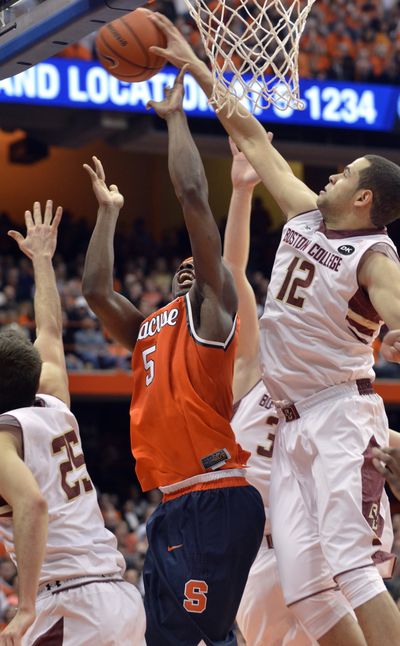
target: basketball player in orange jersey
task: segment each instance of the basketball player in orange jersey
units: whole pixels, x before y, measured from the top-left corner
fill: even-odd
[[[108,189],[100,162],[94,157],[95,170],[87,166],[99,204],[97,222],[87,253],[83,281],[83,291],[90,305],[113,336],[132,351],[133,391],[131,410],[131,440],[137,475],[144,491],[159,487],[164,494],[162,502],[148,522],[147,531],[149,545],[144,568],[145,602],[147,621],[146,639],[148,646],[196,646],[200,641],[210,646],[237,644],[232,628],[250,568],[262,540],[265,517],[260,494],[246,482],[244,468],[249,455],[237,444],[229,422],[232,412],[232,378],[237,336],[236,317],[237,299],[233,279],[222,261],[220,236],[208,203],[207,184],[201,160],[192,138],[182,109],[183,77],[181,72],[172,91],[167,89],[164,101],[150,104],[167,123],[169,136],[169,173],[182,208],[194,256],[181,262],[173,280],[173,301],[145,319],[136,308],[113,290],[113,235],[122,199],[115,186]]]
[[[259,324],[254,293],[246,275],[246,268],[249,254],[251,203],[254,187],[261,181],[245,157],[230,139],[233,160],[231,174],[233,187],[224,239],[224,261],[231,271],[235,281],[239,301],[238,312],[241,323],[233,380],[234,412],[231,424],[238,442],[247,450],[251,452],[246,477],[261,493],[266,513],[265,535],[256,559],[251,568],[237,616],[237,622],[247,644],[254,646],[274,646],[278,644],[285,646],[310,646],[317,643],[303,629],[292,611],[286,607],[279,579],[275,555],[272,543],[269,515],[269,493],[273,445],[278,421],[277,412],[262,380],[259,362]]]
[[[40,204],[36,201],[32,212],[25,212],[26,236],[14,231],[9,232],[21,249],[32,261],[36,288],[34,302],[37,337],[34,345],[19,333],[12,331],[0,332],[0,535],[18,570],[19,605],[16,615],[0,636],[1,646],[21,646],[97,644],[101,646],[144,645],[145,613],[139,592],[122,578],[125,565],[122,555],[116,548],[116,537],[105,529],[95,490],[86,469],[77,422],[71,411],[63,344],[61,307],[52,262],[61,214],[61,207],[52,215],[52,204],[49,200],[42,219]]]
[[[218,118],[250,162],[287,217],[270,282],[265,313],[260,322],[260,335],[263,379],[273,399],[280,402],[281,418],[275,443],[271,481],[270,506],[273,538],[284,597],[302,622],[323,645],[378,646],[400,643],[400,614],[383,583],[375,562],[391,564],[391,557],[381,549],[381,537],[384,530],[383,507],[381,502],[384,480],[372,465],[372,447],[388,445],[388,424],[381,399],[372,391],[373,359],[371,344],[384,320],[390,330],[381,346],[386,359],[400,361],[400,268],[395,248],[384,227],[399,216],[400,168],[384,158],[368,155],[348,164],[343,172],[331,176],[324,190],[317,195],[298,179],[269,140],[266,132],[254,116],[240,117],[230,104],[217,111]],[[207,95],[211,97],[213,78],[206,65],[198,59],[180,33],[165,16],[154,14],[152,18],[167,37],[167,48],[151,48],[179,67],[186,64]],[[355,610],[359,624],[335,596],[336,583]],[[312,624],[303,600],[313,598],[316,605]]]

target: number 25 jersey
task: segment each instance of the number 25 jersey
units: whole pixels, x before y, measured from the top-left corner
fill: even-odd
[[[359,264],[365,253],[373,248],[398,261],[395,246],[386,233],[386,229],[375,229],[348,231],[326,230],[320,211],[312,211],[294,217],[284,226],[280,245],[276,256],[264,312],[260,322],[261,366],[265,383],[274,401],[286,399],[296,402],[330,386],[349,381],[366,378],[374,380],[372,342],[379,333],[382,322],[370,301],[366,290],[359,286],[357,275]]]
[[[134,385],[131,407],[131,444],[136,463],[136,472],[143,490],[169,485],[218,468],[236,468],[244,466],[250,454],[237,444],[230,423],[232,412],[232,384],[234,356],[237,339],[236,319],[225,342],[208,341],[200,338],[195,331],[189,294],[176,299],[147,318],[141,325],[132,359]]]
[[[13,410],[0,417],[0,433],[2,424],[20,427],[23,438],[24,462],[31,471],[48,506],[48,533],[45,555],[40,574],[40,584],[50,581],[123,572],[125,568],[123,556],[118,550],[115,536],[105,528],[103,518],[98,504],[96,491],[87,472],[76,418],[65,404],[57,398],[47,395],[38,395],[37,405]],[[13,561],[16,563],[11,509],[2,498],[0,504],[0,535]]]

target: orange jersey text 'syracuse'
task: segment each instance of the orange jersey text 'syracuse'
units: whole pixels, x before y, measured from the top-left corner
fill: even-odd
[[[233,322],[231,332],[225,342],[205,341],[197,335],[194,327],[189,294],[184,297],[179,297],[147,318],[141,325],[132,359],[134,385],[131,407],[131,444],[136,463],[136,472],[143,490],[169,485],[194,476],[222,468],[236,468],[245,466],[249,455],[236,441],[229,421],[232,415],[232,382],[235,350],[237,342],[237,324]]]

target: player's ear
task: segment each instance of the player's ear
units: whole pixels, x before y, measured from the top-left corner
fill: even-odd
[[[357,192],[355,203],[356,206],[360,206],[364,207],[372,204],[373,199],[373,195],[372,190],[368,189],[359,189],[361,190]]]

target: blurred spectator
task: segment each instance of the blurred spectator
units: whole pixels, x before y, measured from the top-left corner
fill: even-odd
[[[333,79],[398,84],[400,83],[399,51],[400,39],[400,2],[396,0],[354,0],[350,3],[345,0],[318,0],[312,7],[300,44],[299,66],[300,76],[306,78]],[[200,35],[193,20],[190,18],[185,0],[156,0],[151,9],[165,14],[170,19],[189,42],[199,58],[209,63]],[[81,58],[87,60],[95,56],[94,42],[95,34],[91,34],[75,45],[71,45],[61,52],[59,56]],[[239,10],[240,17],[236,20],[230,17],[230,30],[239,36],[243,30],[242,20],[247,19]],[[256,13],[254,1],[248,0],[246,7],[249,12]],[[215,4],[215,10],[219,7],[214,0],[206,0],[211,9]],[[240,68],[240,60],[235,60],[236,65]],[[235,0],[235,5],[240,6],[239,0]]]

